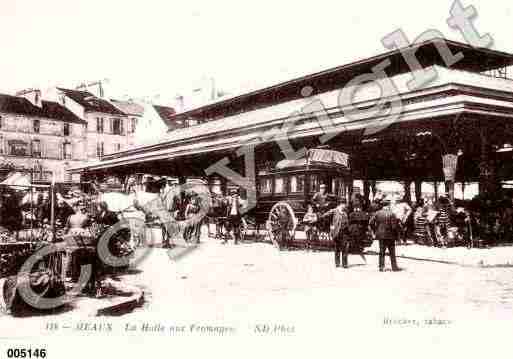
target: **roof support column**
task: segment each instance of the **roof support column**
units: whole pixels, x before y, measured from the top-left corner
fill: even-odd
[[[408,179],[404,181],[404,194],[405,192],[404,198],[409,205],[411,205],[412,200],[411,195],[411,185],[412,181],[409,179]]]
[[[418,205],[419,202],[422,197],[422,180],[417,179],[414,183],[415,183],[415,198]]]
[[[369,180],[365,179],[363,182],[363,191],[364,201],[365,201],[362,205],[365,207],[363,208],[368,208],[369,203],[370,201],[369,196],[370,198],[370,187],[371,185]]]
[[[488,196],[492,195],[499,189],[498,180],[496,174],[496,168],[494,160],[492,151],[492,147],[489,140],[489,134],[487,133],[487,129],[483,126],[480,131],[481,143],[481,150],[479,166],[479,194],[481,195]]]

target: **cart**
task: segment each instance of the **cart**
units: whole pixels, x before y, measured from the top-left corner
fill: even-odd
[[[336,207],[338,200],[343,198],[349,203],[351,198],[353,181],[349,163],[349,156],[342,152],[318,148],[308,150],[303,158],[292,160],[285,159],[278,162],[269,171],[259,171],[257,179],[257,207],[252,211],[258,234],[262,225],[266,230],[266,236],[274,245],[281,249],[288,248],[300,248],[311,247],[304,236],[295,235],[304,229],[303,218],[306,212],[307,205],[323,183],[327,188],[327,210]],[[333,242],[329,235],[329,224],[324,221],[319,221],[318,236],[314,247],[329,248],[333,247]]]

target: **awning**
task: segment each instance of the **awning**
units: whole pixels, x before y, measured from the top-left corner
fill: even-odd
[[[3,181],[0,184],[5,185],[12,186],[16,186],[27,187],[31,186],[31,182],[30,177],[28,174],[24,174],[20,172],[13,172]]]

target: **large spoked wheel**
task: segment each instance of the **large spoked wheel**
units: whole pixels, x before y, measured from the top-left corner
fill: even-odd
[[[298,222],[293,210],[289,204],[285,202],[278,202],[271,208],[267,222],[267,229],[271,242],[276,246],[281,249],[288,246],[295,236],[296,227]]]

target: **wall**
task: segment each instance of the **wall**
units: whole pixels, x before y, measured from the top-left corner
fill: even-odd
[[[33,117],[4,113],[0,113],[2,121],[0,132],[0,157],[4,160],[25,168],[34,168],[36,163],[40,163],[45,171],[51,171],[55,172],[57,181],[64,181],[68,178],[65,172],[65,168],[73,166],[83,165],[87,159],[86,153],[87,145],[87,138],[84,124],[70,124],[70,136],[63,136],[64,121],[54,121],[50,119]],[[25,156],[10,154],[9,141],[20,141],[27,143]],[[68,160],[63,159],[63,145],[66,141],[72,145],[72,158]],[[32,144],[34,140],[40,140],[41,157],[33,157],[32,148]],[[40,120],[40,129],[39,133],[34,132],[34,127],[33,125],[35,120]]]
[[[128,133],[128,121],[129,117],[123,116],[110,115],[103,113],[95,113],[87,113],[85,118],[88,124],[87,131],[87,158],[91,160],[98,159],[97,154],[97,145],[100,141],[104,143],[104,154],[108,154],[118,152],[116,145],[120,144],[120,151],[126,150],[133,144],[134,134]],[[109,124],[112,119],[120,119],[123,123],[122,128],[123,130],[121,135],[113,134]],[[97,133],[97,118],[104,118],[104,129],[103,133]]]

